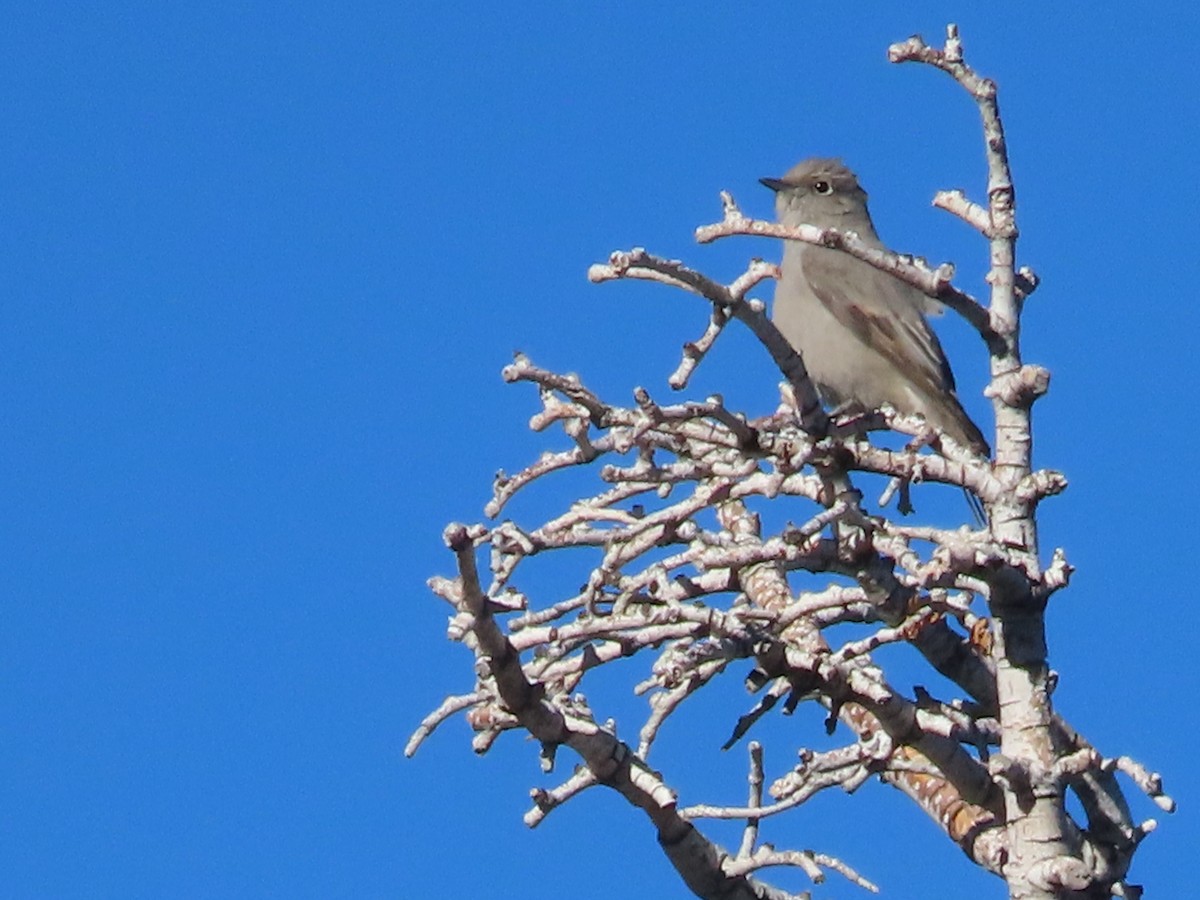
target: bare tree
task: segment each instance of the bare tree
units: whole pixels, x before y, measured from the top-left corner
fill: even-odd
[[[668,383],[681,389],[731,319],[747,325],[773,357],[785,379],[777,412],[755,420],[728,409],[720,397],[662,406],[640,388],[631,408],[607,403],[573,377],[543,370],[521,355],[503,371],[506,381],[537,384],[542,406],[531,428],[562,427],[572,443],[511,476],[499,475],[486,514],[494,520],[522,488],[562,470],[592,465],[603,485],[540,526],[452,524],[444,533],[459,574],[429,583],[455,609],[449,635],[474,651],[476,683],[471,692],[450,697],[420,725],[407,747],[409,755],[445,718],[465,710],[481,754],[505,731],[523,730],[540,742],[546,772],[566,744],[584,763],[556,789],[536,790],[525,822],[534,827],[555,807],[595,784],[617,791],[652,821],[662,848],[690,890],[702,898],[782,898],[792,896],[754,877],[764,866],[795,865],[819,882],[830,869],[871,891],[876,888],[847,863],[818,852],[778,850],[759,843],[760,823],[833,786],[852,792],[873,775],[909,796],[973,862],[1003,879],[1012,898],[1140,896],[1126,877],[1135,849],[1156,823],[1135,821],[1116,775],[1121,771],[1166,811],[1174,807],[1157,777],[1126,756],[1107,757],[1080,735],[1052,705],[1055,676],[1047,666],[1044,612],[1051,595],[1067,584],[1072,568],[1058,549],[1044,565],[1037,534],[1037,505],[1067,484],[1059,472],[1031,469],[1031,406],[1048,388],[1049,372],[1020,359],[1020,316],[1037,276],[1016,264],[1015,202],[995,84],[967,66],[954,25],[942,50],[914,37],[889,48],[890,60],[931,65],[949,74],[975,101],[982,117],[988,172],[986,203],[975,203],[958,191],[938,193],[933,203],[971,224],[988,242],[990,299],[984,304],[952,284],[953,269],[865,247],[853,233],[751,220],[723,193],[724,219],[696,231],[700,243],[734,235],[765,235],[837,248],[906,281],[960,314],[981,337],[990,357],[990,397],[996,422],[994,462],[942,443],[922,420],[885,409],[867,423],[829,420],[802,363],[749,292],[778,269],[758,260],[728,286],[636,248],[589,270],[593,282],[643,278],[686,290],[710,303],[709,327],[685,351]],[[662,726],[681,705],[736,662],[753,664],[748,684],[760,699],[732,723],[733,746],[771,709],[815,700],[827,709],[830,734],[841,724],[851,740],[835,750],[801,753],[800,762],[764,788],[763,748],[750,742],[749,798],[744,806],[680,805],[665,776],[650,766],[649,755]],[[890,478],[880,506],[898,494],[902,512],[915,481],[959,486],[983,502],[987,526],[954,530],[906,523],[867,512],[850,479],[855,472]],[[633,747],[594,713],[578,690],[588,671],[640,654],[654,655],[652,674],[635,689],[648,696],[650,712]],[[522,562],[552,551],[584,547],[600,555],[580,593],[539,606],[514,586]],[[953,698],[898,691],[873,654],[882,645],[906,642],[963,694]],[[783,496],[811,503],[809,519],[767,534],[754,510]],[[734,853],[715,845],[696,825],[705,818],[745,820],[744,837]],[[903,449],[889,450],[863,438],[864,425],[910,436]],[[871,625],[869,636],[841,644],[831,627],[849,622]],[[787,580],[796,571],[828,577],[821,590],[796,590]],[[1083,821],[1067,812],[1068,792],[1078,799]],[[485,584],[477,566],[483,554],[490,570]]]

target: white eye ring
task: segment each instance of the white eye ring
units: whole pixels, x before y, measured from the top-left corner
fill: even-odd
[[[817,194],[828,195],[833,192],[833,186],[829,181],[822,179],[814,182],[812,187]]]

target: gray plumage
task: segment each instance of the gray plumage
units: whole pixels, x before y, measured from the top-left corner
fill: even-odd
[[[886,401],[903,414],[920,413],[930,425],[983,456],[990,455],[988,443],[957,400],[953,376],[939,341],[924,317],[939,306],[906,283],[841,251],[797,241],[786,241],[773,310],[773,321],[801,356],[824,402],[843,411],[874,412]],[[778,220],[789,227],[804,224],[856,232],[865,244],[886,250],[875,231],[867,209],[867,196],[852,172],[837,160],[811,158],[796,165],[780,179],[764,178],[761,182],[775,191]]]

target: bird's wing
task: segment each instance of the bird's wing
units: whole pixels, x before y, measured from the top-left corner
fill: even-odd
[[[890,275],[836,250],[824,248],[812,248],[805,256],[803,264],[807,281],[820,301],[840,323],[858,337],[866,347],[887,359],[903,374],[912,380],[931,397],[955,390],[954,378],[941,345],[921,312],[927,300],[913,288]],[[846,289],[850,280],[866,289],[851,292]]]

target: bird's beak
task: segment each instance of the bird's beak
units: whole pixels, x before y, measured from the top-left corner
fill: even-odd
[[[787,188],[788,186],[782,179],[766,177],[768,178],[760,178],[760,183],[775,192],[778,192]]]

